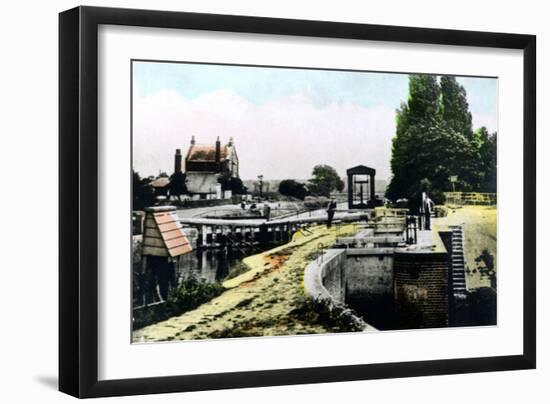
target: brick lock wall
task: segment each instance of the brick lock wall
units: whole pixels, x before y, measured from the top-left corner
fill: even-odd
[[[425,328],[446,327],[448,323],[449,302],[448,293],[448,259],[446,253],[410,253],[404,252],[395,254],[394,261],[394,289],[396,305],[397,328]]]

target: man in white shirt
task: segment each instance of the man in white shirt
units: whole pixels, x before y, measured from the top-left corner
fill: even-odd
[[[431,215],[434,209],[435,205],[433,201],[426,195],[425,199],[424,200],[424,205],[423,209],[425,217],[425,230],[431,230]]]

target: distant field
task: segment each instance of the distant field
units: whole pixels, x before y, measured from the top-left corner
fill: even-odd
[[[466,284],[468,289],[474,289],[479,287],[490,286],[490,282],[489,278],[480,274],[479,268],[484,263],[475,261],[482,253],[484,249],[488,250],[495,258],[495,266],[494,270],[497,271],[496,253],[497,249],[497,209],[493,206],[466,206],[456,209],[450,210],[447,217],[437,218],[433,221],[436,226],[457,225],[463,224],[465,235],[465,254],[466,266],[470,269],[470,273],[466,273]]]

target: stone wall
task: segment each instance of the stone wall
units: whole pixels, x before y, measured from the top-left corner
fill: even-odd
[[[345,280],[346,284],[345,301],[365,317],[369,323],[378,328],[385,329],[391,328],[393,320],[394,302],[393,248],[364,248],[362,249],[348,249],[345,267]]]
[[[449,299],[448,294],[448,267],[447,252],[396,252],[394,258],[394,271],[396,314],[400,321],[399,328],[431,328],[448,326]]]

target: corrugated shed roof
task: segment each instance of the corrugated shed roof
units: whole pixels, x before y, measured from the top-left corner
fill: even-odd
[[[167,256],[174,257],[185,254],[192,251],[192,246],[184,233],[181,225],[177,217],[175,210],[168,211],[164,210],[156,211],[152,209],[146,213],[145,228],[143,243],[143,251],[145,255]]]
[[[199,161],[216,162],[216,145],[192,145],[189,149],[186,160],[191,161]],[[227,145],[220,146],[220,161],[224,161],[227,157],[228,151]]]
[[[193,193],[215,193],[218,186],[218,174],[211,172],[187,172],[186,177],[186,184],[188,192]]]

